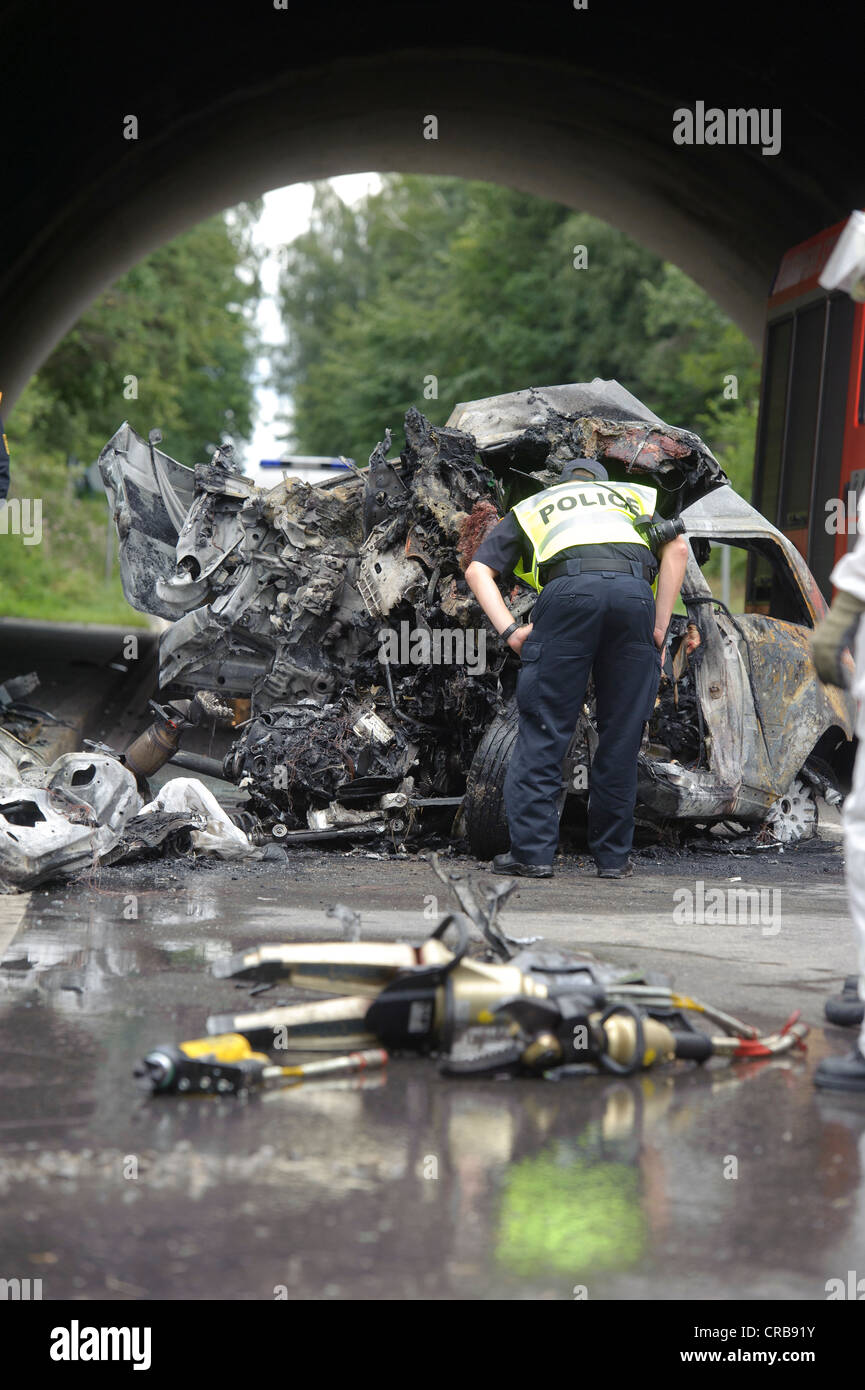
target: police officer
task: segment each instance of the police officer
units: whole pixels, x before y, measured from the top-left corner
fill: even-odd
[[[637,525],[654,521],[656,490],[645,485],[609,484],[607,471],[598,460],[583,457],[566,461],[556,483],[515,506],[479,546],[465,578],[493,626],[523,660],[517,686],[519,729],[505,784],[505,802],[511,842],[510,852],[493,860],[495,870],[537,878],[552,877],[559,830],[557,800],[561,791],[561,766],[582,707],[589,674],[594,672],[599,743],[592,765],[587,836],[600,878],[630,876],[638,755],[644,724],[653,710],[669,619],[683,580],[689,547],[681,535],[659,548],[658,560]],[[509,571],[527,580],[540,594],[528,625],[514,623],[494,580]],[[658,576],[656,599],[651,585]]]
[[[837,591],[828,614],[812,633],[811,650],[817,673],[826,684],[845,688],[844,652],[855,645],[855,675],[852,690],[857,700],[856,734],[858,741],[851,791],[844,803],[843,822],[847,894],[859,955],[859,976],[846,981],[843,994],[828,1000],[824,1011],[831,1022],[859,1028],[857,1044],[848,1055],[826,1057],[817,1067],[814,1079],[817,1086],[826,1089],[865,1091],[865,915],[865,737],[865,623],[861,622],[865,607],[865,500],[858,505],[858,539],[854,550],[845,554],[834,568],[829,580]]]

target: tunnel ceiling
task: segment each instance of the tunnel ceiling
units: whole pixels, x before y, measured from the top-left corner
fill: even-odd
[[[831,35],[819,13],[737,3],[711,7],[590,0],[582,11],[570,0],[536,3],[299,3],[164,4],[7,4],[0,18],[3,109],[3,255],[0,267],[0,381],[7,405],[95,296],[148,252],[223,207],[291,182],[367,170],[449,174],[499,182],[593,212],[684,268],[759,342],[769,281],[782,250],[862,205],[865,170],[860,144],[861,9],[840,5],[831,10]],[[780,153],[764,156],[756,146],[674,144],[673,111],[701,102],[707,107],[781,109]],[[438,116],[438,140],[423,139],[423,117]],[[124,139],[124,117],[138,117],[138,140]]]

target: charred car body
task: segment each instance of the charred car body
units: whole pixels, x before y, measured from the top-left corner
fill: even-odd
[[[283,834],[387,827],[402,835],[419,806],[462,802],[462,820],[475,853],[487,858],[507,844],[501,789],[516,726],[513,702],[516,662],[486,623],[462,576],[479,543],[509,507],[536,488],[538,471],[554,482],[563,461],[578,452],[603,460],[613,481],[638,478],[658,488],[660,513],[684,518],[692,551],[682,594],[687,616],[673,618],[672,659],[640,759],[640,815],[654,822],[769,824],[777,838],[795,838],[814,830],[816,790],[833,795],[833,770],[852,735],[852,702],[819,684],[808,654],[807,634],[826,606],[804,563],[785,537],[734,492],[716,459],[696,435],[667,425],[615,382],[598,381],[517,392],[455,407],[446,427],[434,427],[413,409],[405,417],[405,449],[391,461],[389,431],[364,469],[314,485],[288,479],[266,492],[236,471],[226,448],[190,471],[123,425],[100,455],[100,467],[119,531],[124,593],[134,607],[172,621],[161,640],[160,686],[173,697],[207,690],[251,701],[251,715],[225,759],[225,776],[247,790],[252,811]],[[701,569],[713,544],[744,546],[771,573],[765,614],[731,615],[713,597]],[[563,769],[563,787],[578,801],[587,797],[595,731],[590,698]],[[536,594],[518,581],[504,595],[516,618],[529,612]],[[576,765],[589,769],[582,787],[572,773]]]

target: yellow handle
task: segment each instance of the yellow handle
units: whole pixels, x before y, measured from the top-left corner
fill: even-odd
[[[250,1044],[247,1038],[236,1032],[182,1042],[179,1047],[189,1058],[203,1058],[212,1057],[214,1061],[226,1063],[249,1059],[259,1060],[265,1062],[269,1060],[265,1054],[253,1052]]]

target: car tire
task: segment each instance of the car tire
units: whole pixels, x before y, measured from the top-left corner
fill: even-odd
[[[478,745],[468,774],[465,794],[461,809],[461,819],[473,855],[480,860],[489,860],[510,848],[510,837],[505,808],[504,785],[518,730],[518,712],[513,707],[492,722]],[[564,784],[556,807],[560,821],[567,797],[567,789]]]
[[[489,860],[508,849],[510,841],[504,801],[504,784],[509,762],[517,736],[518,720],[515,711],[496,718],[487,729],[476,750],[468,775],[462,810],[463,821],[472,854],[480,860]]]

